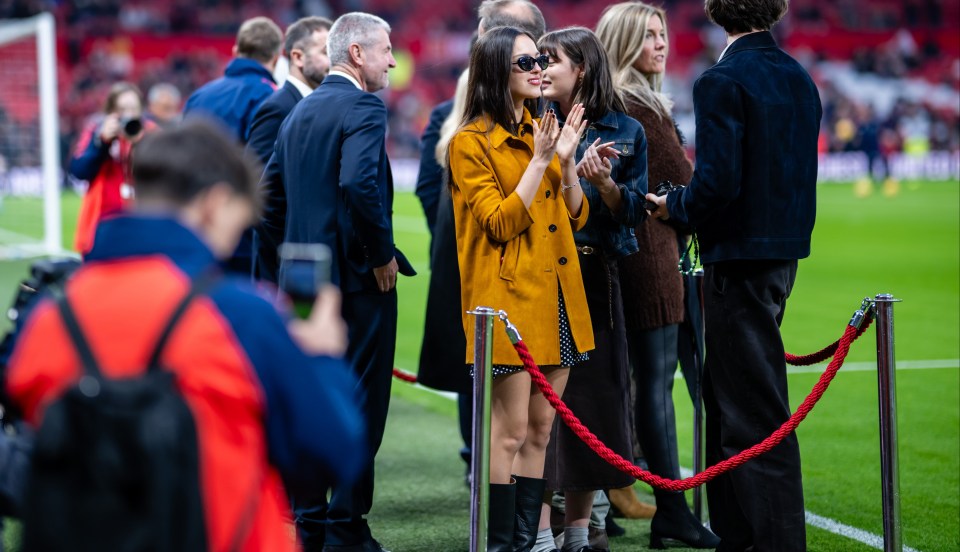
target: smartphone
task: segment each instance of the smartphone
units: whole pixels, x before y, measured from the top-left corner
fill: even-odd
[[[294,243],[284,242],[279,248],[280,265],[279,286],[292,300],[296,314],[304,319],[308,316],[318,293],[321,288],[330,282],[331,274],[332,255],[331,250],[327,245],[319,243]]]

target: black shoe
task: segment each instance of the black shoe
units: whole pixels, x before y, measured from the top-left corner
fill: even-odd
[[[541,478],[531,478],[519,476],[514,476],[516,484],[515,526],[514,530],[513,551],[518,552],[528,552],[532,550],[536,542],[546,480]]]
[[[517,483],[508,484],[489,484],[489,504],[488,527],[487,552],[514,552],[513,544],[515,521],[516,493]]]
[[[720,543],[720,538],[703,526],[689,510],[684,502],[684,508],[677,514],[670,509],[658,510],[651,523],[651,532],[650,549],[663,549],[667,548],[666,542],[675,541],[689,548],[708,549],[716,549]]]
[[[605,529],[608,537],[614,538],[622,536],[626,534],[626,529],[617,524],[612,514],[612,507],[605,519]]]

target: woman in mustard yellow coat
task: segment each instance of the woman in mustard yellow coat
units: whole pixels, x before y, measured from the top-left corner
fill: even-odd
[[[585,225],[589,212],[577,175],[574,155],[586,121],[582,121],[582,107],[571,113],[562,132],[554,113],[549,110],[538,124],[524,102],[540,98],[540,75],[548,60],[539,54],[533,37],[518,29],[506,27],[492,30],[481,37],[472,51],[466,113],[461,128],[449,145],[449,163],[461,277],[462,306],[465,311],[481,305],[505,310],[518,327],[531,352],[559,394],[563,392],[570,366],[582,360],[593,347],[593,336],[573,233]],[[537,538],[543,482],[544,456],[555,412],[534,387],[503,331],[494,332],[490,468],[491,494],[489,550],[529,550]],[[465,334],[472,335],[473,317],[465,314],[463,322]],[[473,339],[467,339],[467,363],[473,360]],[[518,530],[510,543],[514,525]]]

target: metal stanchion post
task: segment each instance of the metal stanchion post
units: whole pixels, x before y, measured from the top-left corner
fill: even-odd
[[[694,416],[693,436],[694,440],[693,447],[693,465],[694,476],[700,473],[704,470],[703,432],[702,384],[698,382],[697,387],[699,403],[695,405]],[[703,522],[703,486],[699,485],[693,489],[693,512],[698,521]]]
[[[491,307],[478,307],[468,313],[476,316],[474,341],[475,353],[474,369],[473,426],[471,464],[471,505],[470,552],[485,552],[487,548],[489,489],[490,402],[491,398],[490,386],[492,366],[493,324],[496,313]]]
[[[704,361],[702,353],[704,349],[703,345],[705,337],[702,331],[697,335],[698,345],[694,352],[697,375],[694,410],[693,442],[693,467],[694,475],[701,473],[704,469],[703,408],[703,389],[702,385]],[[693,489],[693,498],[694,514],[698,521],[703,522],[703,486],[698,486]],[[703,296],[702,289],[704,273],[701,269],[694,273],[697,293],[700,300],[701,321],[703,319]]]
[[[894,322],[893,309],[894,303],[901,301],[888,294],[879,294],[875,297],[877,349],[881,466],[884,542],[884,552],[902,552],[897,428],[894,341]]]

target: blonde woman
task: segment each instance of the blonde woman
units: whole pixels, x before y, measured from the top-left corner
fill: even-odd
[[[635,425],[637,436],[650,470],[662,477],[680,478],[672,388],[677,364],[678,325],[684,318],[682,278],[678,270],[678,235],[674,228],[661,220],[647,218],[634,229],[640,252],[620,260],[621,280],[631,364],[636,382]],[[669,46],[665,11],[640,2],[625,2],[608,6],[597,25],[597,34],[608,54],[615,86],[623,97],[628,114],[642,123],[648,139],[648,182],[651,190],[666,179],[679,185],[689,182],[694,170],[685,154],[671,115],[672,101],[661,91]],[[664,539],[674,539],[694,548],[715,548],[720,540],[699,522],[690,511],[682,493],[655,490],[657,509],[651,525],[651,548],[662,548]]]

